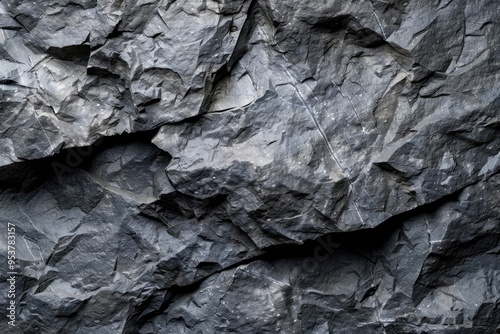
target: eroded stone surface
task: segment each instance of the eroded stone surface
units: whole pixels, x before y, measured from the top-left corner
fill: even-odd
[[[251,1],[46,1],[42,3],[10,0],[0,3],[0,202],[2,226],[16,224],[17,288],[17,328],[20,333],[467,333],[494,333],[500,327],[499,192],[500,147],[499,124],[500,11],[495,1]],[[7,233],[3,233],[1,260],[7,264]],[[3,310],[10,300],[3,293],[0,300]]]

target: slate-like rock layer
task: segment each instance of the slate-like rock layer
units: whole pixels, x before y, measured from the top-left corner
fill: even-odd
[[[500,11],[496,0],[383,1],[185,0],[54,0],[39,2],[4,0],[0,5],[0,205],[2,277],[0,307],[7,308],[7,224],[16,224],[17,277],[16,284],[16,327],[6,327],[14,333],[128,334],[229,333],[492,333],[500,331]]]

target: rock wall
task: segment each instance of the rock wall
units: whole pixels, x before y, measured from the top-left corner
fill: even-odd
[[[3,0],[0,6],[0,214],[1,310],[8,310],[1,326],[11,333],[125,334],[234,333],[420,333],[496,333],[500,331],[500,12],[498,0],[325,0],[202,0],[53,0],[41,1]]]

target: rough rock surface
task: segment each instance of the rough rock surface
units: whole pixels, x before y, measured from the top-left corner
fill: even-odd
[[[11,300],[8,296],[8,226],[15,225],[16,273],[15,328],[1,318],[8,333],[128,334],[231,333],[500,333],[500,8],[497,0],[323,0],[53,0],[41,1],[3,0],[0,6],[0,260],[2,264],[0,306],[4,313]]]

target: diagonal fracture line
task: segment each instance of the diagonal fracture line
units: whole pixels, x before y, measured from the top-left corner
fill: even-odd
[[[379,27],[384,38],[385,41],[387,38],[384,31],[379,18],[376,13],[374,6],[371,0],[370,0],[370,4],[372,8],[372,12],[376,20]]]
[[[43,234],[43,232],[36,226],[28,215],[24,212],[20,206],[19,204],[18,207],[22,213],[26,216],[33,227],[38,231]]]
[[[39,115],[35,112],[35,114],[34,115],[41,129],[49,144],[52,150],[53,152],[54,150],[54,148],[49,137],[48,136],[44,128],[39,119]]]
[[[288,69],[283,64],[283,67],[293,84],[292,84],[299,98],[312,119],[318,131],[321,135],[323,139],[327,146],[329,152],[333,159],[341,169],[344,175],[350,180],[351,178],[351,172],[348,167],[344,165],[341,161],[336,155],[324,131],[314,115],[314,114],[310,107],[306,102],[302,94],[297,87],[297,82],[294,77]],[[366,223],[362,216],[356,202],[357,201],[353,201],[354,208],[362,224],[365,225]],[[351,184],[349,181],[349,191],[354,192]],[[339,87],[332,81],[342,94]],[[288,63],[290,63],[287,58],[283,56]],[[368,224],[371,228],[372,226],[368,220]],[[306,86],[312,90],[307,84]],[[353,108],[357,116],[356,110]],[[352,101],[349,100],[352,106]]]
[[[297,82],[293,76],[287,68],[283,64],[283,67],[291,80],[296,84],[292,84],[297,94],[303,105],[308,112],[313,121],[318,132],[319,132],[328,148],[329,153],[345,175],[350,179],[350,171],[341,161],[336,155],[324,131],[314,115],[314,114],[310,107],[306,102],[300,91],[298,90],[297,86]]]

